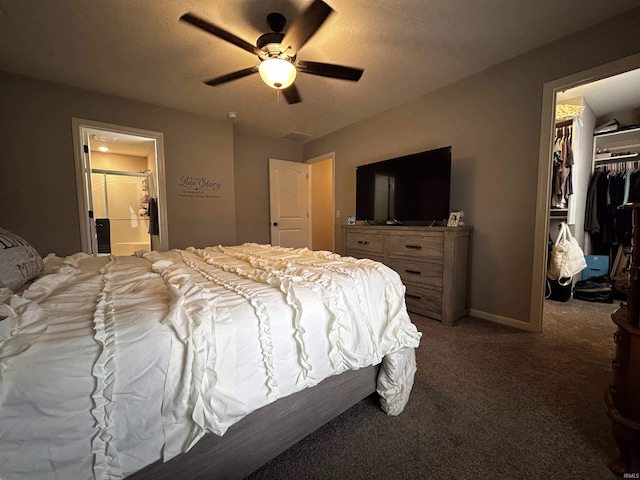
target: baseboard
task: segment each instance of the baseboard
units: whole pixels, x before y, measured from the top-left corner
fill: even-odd
[[[500,324],[528,331],[537,331],[535,327],[531,323],[518,320],[486,312],[481,311],[474,309],[470,309],[469,314],[470,316],[494,322]]]

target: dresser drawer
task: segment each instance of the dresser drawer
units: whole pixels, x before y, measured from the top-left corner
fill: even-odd
[[[389,238],[389,257],[411,257],[423,259],[427,258],[431,259],[442,260],[444,252],[444,237],[442,233],[432,233],[434,234],[416,235],[394,235]]]
[[[443,267],[442,263],[435,263],[389,259],[389,266],[398,273],[404,282],[413,283],[413,284],[434,286],[440,288],[443,286]]]
[[[423,287],[409,284],[405,284],[406,290],[405,299],[408,311],[429,317],[438,320],[442,320],[442,291],[438,289],[427,287]]]
[[[356,251],[369,253],[384,256],[385,236],[381,235],[348,231],[346,235],[346,244],[345,246],[347,251],[355,250]]]

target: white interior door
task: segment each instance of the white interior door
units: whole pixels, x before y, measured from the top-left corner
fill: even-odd
[[[274,159],[269,159],[270,222],[271,244],[288,247],[309,247],[308,230],[308,164]]]

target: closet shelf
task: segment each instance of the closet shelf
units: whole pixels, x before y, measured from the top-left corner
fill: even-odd
[[[637,159],[640,155],[637,153],[632,153],[634,154],[618,155],[594,160],[594,165],[600,165],[612,163],[622,162],[633,161],[632,159]]]
[[[568,208],[551,208],[549,211],[549,218],[552,219],[566,219],[568,216]]]

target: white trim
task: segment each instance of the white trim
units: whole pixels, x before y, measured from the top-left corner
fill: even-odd
[[[470,309],[469,314],[470,316],[481,319],[486,320],[503,325],[516,328],[522,330],[530,331],[534,332],[536,331],[530,323],[506,317],[474,309]]]
[[[159,233],[160,231],[158,250],[165,251],[169,249],[168,224],[166,183],[164,149],[164,137],[162,132],[154,132],[156,141],[156,149],[157,185],[156,185],[158,197],[159,221]]]
[[[561,91],[629,71],[640,68],[640,53],[612,62],[544,84],[541,120],[541,133],[539,147],[539,157],[535,224],[530,317],[530,331],[542,331],[542,325],[544,294],[546,279],[546,266],[548,227],[548,202],[550,185],[552,137],[555,120],[555,104],[556,94]]]
[[[156,143],[156,170],[155,181],[157,188],[160,231],[158,251],[167,251],[169,247],[168,236],[165,173],[164,150],[163,133],[160,132],[72,117],[73,141],[76,172],[76,181],[78,204],[78,210],[82,250],[84,252],[91,252],[91,245],[90,224],[87,217],[87,206],[85,193],[86,187],[86,180],[84,175],[83,136],[84,129],[95,129],[140,136],[154,139]]]
[[[307,246],[310,250],[313,245],[313,220],[312,199],[313,194],[312,190],[313,180],[313,173],[312,169],[307,162],[307,187],[308,185],[307,194]]]
[[[78,206],[78,210],[81,244],[81,252],[91,252],[91,247],[89,242],[90,237],[89,224],[86,219],[87,205],[84,190],[85,182],[84,178],[83,151],[81,136],[81,130],[76,119],[72,117],[72,128],[73,146],[76,181],[76,190]]]

